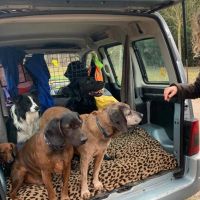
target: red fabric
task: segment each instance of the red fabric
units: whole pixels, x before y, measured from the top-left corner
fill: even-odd
[[[30,90],[32,85],[32,81],[26,81],[28,82],[20,83],[18,86],[18,90],[19,94],[21,94],[28,93]]]

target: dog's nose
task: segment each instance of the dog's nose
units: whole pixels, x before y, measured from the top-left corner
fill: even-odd
[[[36,111],[39,111],[39,107],[37,105],[35,108]]]
[[[138,113],[141,119],[142,117],[143,119],[143,114],[142,113]]]
[[[85,144],[88,139],[87,137],[83,137],[82,139],[81,137],[81,144]]]
[[[14,158],[12,158],[6,162],[9,164],[11,164],[14,160]]]
[[[142,119],[143,118],[143,114],[139,112],[135,111],[132,113],[134,114],[138,117]]]

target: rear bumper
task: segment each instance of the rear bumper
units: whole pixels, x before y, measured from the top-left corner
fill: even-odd
[[[173,173],[168,173],[159,177],[153,178],[142,183],[134,187],[130,190],[122,193],[114,193],[110,195],[107,199],[108,200],[163,200],[183,200],[191,196],[200,190],[200,154],[199,154],[192,157],[187,157],[186,160],[185,174],[183,178],[177,179],[173,178]]]

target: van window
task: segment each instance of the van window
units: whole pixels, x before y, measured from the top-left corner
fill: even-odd
[[[59,54],[46,54],[45,56],[45,60],[47,64],[50,73],[50,77],[49,84],[51,89],[51,93],[52,95],[56,94],[59,89],[60,88],[65,86],[69,84],[69,81],[64,75],[67,69],[67,67],[71,62],[80,60],[78,54],[68,53],[63,53]]]
[[[146,39],[137,41],[133,43],[134,47],[137,57],[139,60],[141,69],[143,74],[144,80],[146,82],[152,83],[155,82],[164,83],[168,83],[169,81],[169,79],[163,59],[160,48],[158,45],[158,44],[154,38],[149,38],[151,39]]]
[[[113,73],[115,77],[116,82],[120,87],[122,78],[123,58],[123,46],[122,44],[118,44],[118,45],[111,46],[106,48],[106,52],[108,56],[111,67],[113,71]]]

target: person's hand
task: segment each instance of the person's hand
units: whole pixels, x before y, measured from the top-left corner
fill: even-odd
[[[164,100],[169,102],[171,98],[177,94],[178,88],[175,86],[171,86],[164,89]]]

